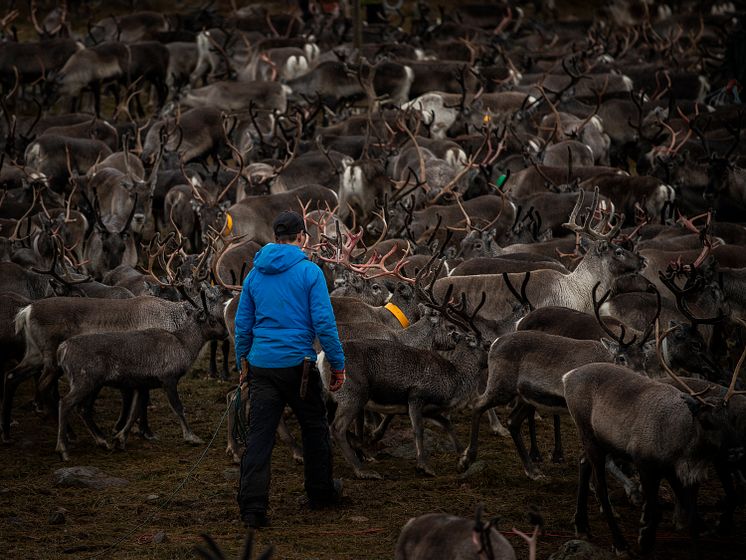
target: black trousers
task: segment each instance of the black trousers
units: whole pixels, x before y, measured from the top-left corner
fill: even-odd
[[[249,428],[246,447],[241,463],[240,486],[237,500],[242,516],[251,513],[267,513],[269,497],[271,456],[277,428],[286,404],[291,407],[301,427],[305,477],[305,489],[310,501],[316,504],[322,504],[332,501],[334,494],[332,471],[332,455],[330,437],[320,376],[315,366],[311,366],[305,400],[300,398],[300,388],[303,366],[299,365],[291,368],[259,368],[251,365]]]

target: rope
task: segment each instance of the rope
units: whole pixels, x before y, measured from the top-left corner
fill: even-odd
[[[241,385],[239,385],[235,392],[233,400],[234,410],[234,422],[232,428],[232,436],[235,441],[241,445],[246,445],[248,434],[248,426],[247,419],[244,417],[241,396]]]
[[[176,487],[172,492],[147,518],[106,548],[95,554],[87,557],[83,560],[92,560],[98,558],[115,549],[124,542],[129,539],[137,532],[150,523],[160,511],[162,511],[185,485],[195,470],[200,464],[205,457],[208,451],[214,442],[231,406],[227,406],[221,418],[219,423],[206,447],[187,473],[185,477]]]

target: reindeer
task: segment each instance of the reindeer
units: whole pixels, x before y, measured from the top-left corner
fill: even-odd
[[[69,183],[73,169],[79,173],[85,173],[98,161],[111,155],[112,151],[104,142],[94,139],[75,138],[56,135],[43,135],[32,142],[27,146],[24,156],[27,166],[47,179],[50,187],[57,192],[63,192]]]
[[[55,386],[58,375],[56,352],[60,343],[68,338],[77,334],[159,328],[172,331],[182,327],[187,320],[189,301],[173,302],[150,296],[141,296],[124,300],[110,300],[103,311],[100,302],[87,298],[56,297],[38,301],[22,309],[15,318],[16,331],[23,334],[26,344],[26,352],[22,361],[7,374],[2,410],[3,440],[9,440],[12,400],[17,386],[24,380],[35,374],[41,368],[40,390],[45,393],[48,388]],[[222,318],[222,293],[220,289],[212,288],[205,291],[206,297],[211,314],[217,313]],[[152,275],[153,263],[165,249],[165,241],[156,252],[149,257],[151,276],[161,285],[161,281]],[[50,321],[49,317],[55,317],[55,321]]]
[[[553,458],[554,462],[561,462],[563,455],[557,414],[565,412],[561,377],[567,370],[585,363],[598,362],[618,363],[644,373],[655,346],[648,341],[658,314],[639,338],[635,335],[625,341],[626,329],[621,324],[619,335],[609,329],[599,315],[599,308],[609,296],[609,291],[597,301],[596,296],[599,283],[593,289],[594,310],[597,322],[608,338],[582,340],[577,338],[571,339],[542,332],[522,330],[500,337],[491,347],[488,359],[489,375],[486,388],[473,405],[471,443],[459,462],[459,467],[464,470],[476,459],[479,425],[483,410],[516,401],[508,421],[508,427],[527,475],[534,480],[542,476],[525,447],[520,432],[522,423],[538,410],[555,414],[555,447]],[[532,440],[533,457],[540,457]],[[658,295],[658,313],[660,313],[660,295]]]
[[[423,413],[433,416],[437,413],[437,420],[450,432],[450,424],[440,413],[464,406],[476,389],[479,377],[481,349],[477,337],[467,336],[457,342],[447,359],[432,351],[416,349],[396,342],[352,340],[343,344],[349,375],[343,388],[332,396],[337,408],[331,431],[357,478],[381,478],[377,472],[365,469],[350,445],[347,430],[366,405],[369,410],[387,413],[409,414],[414,432],[417,451],[417,471],[432,476],[434,472],[429,465],[423,443]],[[454,446],[459,449],[454,439]]]
[[[264,111],[278,111],[283,114],[287,109],[287,97],[290,92],[290,87],[274,82],[257,81],[251,82],[240,82],[220,81],[187,92],[182,101],[183,105],[194,108],[201,107],[210,107],[216,110],[228,113],[248,110],[251,104],[255,105],[257,109]]]
[[[166,72],[168,67],[169,51],[165,46],[157,42],[147,41],[140,43],[128,44],[120,42],[109,42],[84,49],[72,55],[60,71],[56,79],[60,94],[72,98],[74,108],[84,88],[91,88],[94,98],[94,108],[96,116],[100,116],[100,104],[101,84],[110,81],[120,83],[126,87],[132,86],[132,77],[137,76],[136,81],[148,82],[156,89],[158,109],[164,105],[167,93],[166,82]],[[135,100],[139,105],[139,96],[135,95]],[[140,115],[144,113],[140,105]]]
[[[516,560],[516,554],[508,540],[497,529],[497,519],[484,523],[482,519],[483,508],[481,504],[477,509],[475,519],[468,519],[443,513],[431,513],[409,519],[400,532],[395,551],[395,560],[412,560],[443,555],[454,560]],[[529,545],[529,560],[535,560],[539,523],[531,537],[514,528],[512,532],[524,538]]]
[[[222,317],[209,310],[205,294],[201,291],[202,307],[197,307],[190,297],[188,301],[193,308],[187,308],[184,325],[172,331],[156,328],[103,333],[81,334],[67,338],[57,349],[57,363],[71,386],[69,393],[60,400],[57,451],[65,461],[69,460],[66,437],[69,412],[85,402],[84,422],[98,444],[109,449],[108,443],[93,419],[91,401],[104,385],[134,389],[163,386],[170,406],[179,419],[185,441],[197,444],[203,441],[190,430],[177,391],[178,380],[190,369],[207,339],[226,334]],[[114,437],[123,450],[129,432],[137,416],[139,393],[138,391],[124,426]],[[148,356],[144,361],[140,356]]]
[[[221,111],[213,107],[206,106],[188,110],[176,117],[164,119],[156,122],[149,129],[145,138],[141,158],[146,164],[152,164],[160,151],[164,151],[168,160],[168,154],[173,153],[177,156],[179,161],[185,164],[193,160],[205,158],[211,154],[216,158],[227,141],[223,115]]]
[[[594,285],[600,281],[600,290],[609,291],[618,277],[640,271],[643,266],[643,258],[612,242],[621,228],[621,216],[607,233],[602,232],[613,216],[605,216],[595,228],[591,226],[594,214],[598,208],[599,199],[597,192],[581,226],[576,222],[584,200],[584,194],[581,190],[576,204],[565,227],[593,243],[572,273],[566,274],[553,270],[536,270],[531,273],[533,280],[527,291],[528,298],[536,308],[552,305],[557,305],[587,312],[593,311],[593,303],[590,294]],[[475,275],[443,278],[435,282],[434,292],[440,298],[446,290],[452,289],[455,294],[463,293],[472,300],[481,292],[487,292],[487,302],[476,319],[477,326],[493,338],[513,329],[515,322],[513,297],[507,287],[501,286],[502,277],[493,275]],[[520,280],[514,275],[507,275],[514,284]]]
[[[590,476],[594,476],[594,487],[611,532],[615,551],[627,550],[627,543],[620,530],[609,503],[604,466],[607,455],[620,455],[631,459],[639,473],[645,499],[639,542],[642,552],[647,553],[653,548],[659,517],[657,503],[658,488],[662,477],[668,480],[679,502],[687,511],[690,530],[696,537],[696,505],[692,493],[692,487],[705,478],[708,466],[719,455],[742,445],[728,417],[728,402],[736,392],[735,387],[744,356],[740,359],[725,395],[704,397],[689,387],[666,366],[660,351],[661,335],[656,331],[660,359],[667,372],[684,391],[664,383],[631,373],[626,367],[610,364],[588,364],[572,370],[563,376],[564,393],[568,409],[577,427],[584,453],[580,468],[575,524],[577,534],[587,535],[589,531],[587,504]],[[599,407],[603,407],[603,414],[593,413]]]
[[[84,256],[89,263],[87,267],[96,279],[100,279],[109,271],[124,263],[134,266],[137,262],[138,258],[137,250],[130,229],[134,216],[138,208],[138,195],[135,193],[134,202],[128,216],[122,225],[115,214],[108,223],[103,221],[97,198],[93,206],[93,211],[95,215],[95,224],[93,230],[84,247]]]
[[[233,219],[233,236],[245,236],[262,244],[272,242],[274,238],[271,226],[271,221],[280,211],[290,209],[302,210],[302,206],[309,203],[332,208],[337,207],[337,197],[334,192],[320,185],[309,184],[287,192],[263,196],[249,196],[228,208],[227,212]]]

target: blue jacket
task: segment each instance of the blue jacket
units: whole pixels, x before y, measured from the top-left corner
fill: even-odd
[[[280,368],[297,366],[302,363],[305,357],[316,359],[313,343],[317,336],[333,369],[340,370],[344,369],[344,356],[338,333],[330,299],[322,271],[317,265],[311,262],[299,247],[293,245],[269,243],[255,255],[253,268],[244,281],[235,320],[235,352],[239,370],[241,357],[247,357],[250,364],[263,368]]]

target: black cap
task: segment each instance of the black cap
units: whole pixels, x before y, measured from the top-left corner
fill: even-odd
[[[301,232],[305,232],[305,225],[302,217],[297,213],[293,211],[283,211],[275,219],[273,223],[274,236],[282,236],[295,235]]]

